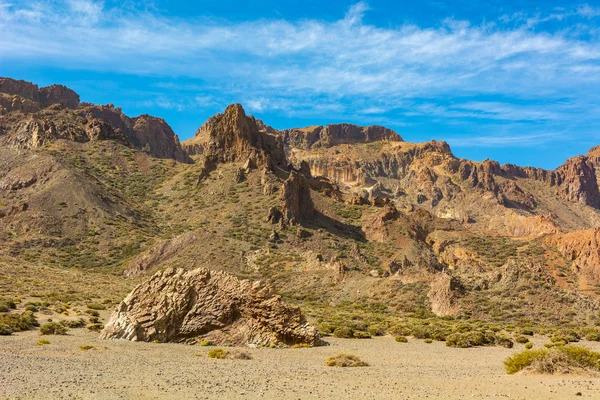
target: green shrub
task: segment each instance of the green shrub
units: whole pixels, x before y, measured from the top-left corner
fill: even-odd
[[[433,340],[429,338],[427,339],[425,339],[424,342],[428,344],[434,343],[433,342]]]
[[[351,328],[347,327],[339,327],[334,330],[333,334],[335,337],[342,338],[353,338],[354,331]]]
[[[596,330],[591,330],[585,335],[585,339],[589,341],[600,341],[600,333]]]
[[[210,340],[205,340],[201,341],[199,345],[202,346],[212,346],[213,344],[214,343]]]
[[[37,344],[40,345],[46,345],[50,344],[50,341],[46,339],[40,339]]]
[[[5,336],[11,335],[13,332],[12,328],[8,325],[3,323],[1,324],[0,325],[0,335]]]
[[[517,343],[524,344],[530,341],[529,340],[527,337],[521,335],[514,338]]]
[[[14,300],[9,298],[0,298],[0,312],[8,312],[12,310],[16,309],[16,304]]]
[[[361,339],[367,339],[371,338],[371,336],[368,332],[360,331],[354,331],[353,336],[354,338]]]
[[[211,349],[207,354],[209,358],[218,359],[222,359],[226,358],[229,354],[229,352],[228,351],[221,348]]]
[[[532,349],[533,347],[533,343],[529,342],[525,343],[525,348],[528,349]]]
[[[578,369],[584,369],[596,372],[600,372],[600,353],[595,352],[585,348],[577,346],[555,346],[550,349],[528,350],[513,355],[504,362],[505,368],[508,374],[513,374],[526,368],[530,368],[539,373],[547,373],[551,374],[556,372],[565,373],[576,371]]]
[[[10,326],[13,332],[17,332],[29,330],[35,327],[39,326],[39,324],[33,313],[30,311],[26,311],[21,314],[12,313],[8,313],[0,315],[0,324],[4,324]]]
[[[40,333],[43,335],[66,335],[67,330],[68,329],[59,323],[55,322],[50,322],[45,324],[40,327]]]
[[[361,367],[368,366],[368,364],[360,359],[358,356],[349,354],[340,354],[330,357],[325,363],[325,365],[335,367]]]
[[[86,322],[85,319],[81,318],[77,320],[64,320],[60,322],[60,324],[68,328],[74,328],[72,329],[78,328],[82,328],[86,326]]]
[[[408,339],[404,336],[396,336],[395,339],[396,342],[403,343],[407,343],[408,341]]]
[[[98,323],[93,323],[95,324],[91,324],[87,325],[87,329],[94,332],[98,332],[105,328],[104,327],[103,325]]]

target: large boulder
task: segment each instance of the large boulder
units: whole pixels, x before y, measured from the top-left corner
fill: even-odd
[[[213,271],[202,268],[191,271],[170,268],[151,277],[150,280],[136,287],[116,309],[100,336],[106,339],[125,339],[135,341],[183,342],[194,343],[200,340],[210,340],[217,344],[277,346],[298,344],[317,345],[322,344],[318,330],[306,322],[299,308],[286,306],[279,297],[271,294],[269,288],[261,286],[259,282],[244,281],[222,271]]]

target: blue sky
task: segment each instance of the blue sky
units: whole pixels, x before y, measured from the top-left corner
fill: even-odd
[[[409,141],[447,140],[457,156],[479,160],[487,158],[518,164],[554,168],[567,158],[579,154],[600,143],[600,3],[563,1],[382,1],[286,1],[264,0],[242,2],[226,0],[184,1],[0,0],[0,74],[45,85],[61,82],[77,91],[85,101],[116,104],[131,116],[147,113],[165,118],[182,140],[192,136],[205,119],[238,101],[252,114],[277,128],[344,122],[387,125]]]

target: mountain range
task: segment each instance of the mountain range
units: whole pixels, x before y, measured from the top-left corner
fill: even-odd
[[[278,130],[247,114],[241,105],[235,103],[202,124],[193,138],[182,142],[164,120],[147,115],[128,117],[119,107],[81,102],[77,93],[59,84],[41,88],[29,82],[0,77],[0,263],[3,271],[0,286],[5,293],[21,297],[36,291],[46,296],[91,296],[92,288],[67,284],[69,273],[102,281],[108,296],[121,297],[145,276],[167,267],[190,269],[200,267],[227,271],[239,277],[266,280],[288,301],[302,305],[323,331],[335,325],[341,313],[362,311],[375,319],[393,315],[431,316],[485,320],[504,323],[568,324],[596,324],[600,292],[600,146],[567,161],[555,170],[456,158],[446,142],[409,143],[388,127],[341,124]]]

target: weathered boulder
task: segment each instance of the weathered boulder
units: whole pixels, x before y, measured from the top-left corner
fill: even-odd
[[[100,336],[105,339],[125,339],[135,341],[183,342],[193,343],[199,340],[209,339],[216,344],[251,345],[291,345],[298,344],[319,345],[323,344],[317,329],[306,321],[299,308],[285,305],[279,297],[271,294],[269,287],[264,287],[258,282],[238,279],[228,273],[201,268],[191,271],[170,268],[151,277],[150,280],[137,286],[123,301],[114,312]]]

